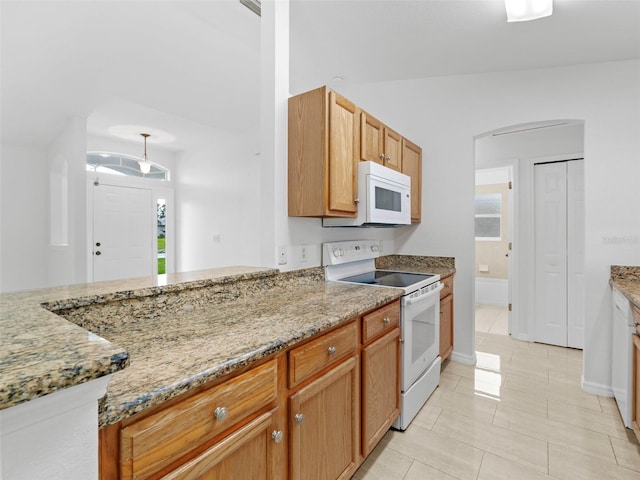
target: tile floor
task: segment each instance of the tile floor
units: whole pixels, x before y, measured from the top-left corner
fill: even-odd
[[[450,361],[444,362],[440,385],[405,432],[389,431],[352,478],[371,480],[518,479],[569,479],[573,480],[640,479],[640,447],[631,431],[624,428],[614,400],[585,393],[580,390],[582,351],[513,340],[507,334],[507,314],[504,308],[478,306],[476,313],[476,333],[477,365],[469,366]]]

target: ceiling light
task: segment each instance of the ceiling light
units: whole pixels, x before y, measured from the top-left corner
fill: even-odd
[[[151,167],[151,163],[148,159],[147,152],[147,138],[151,135],[147,133],[141,133],[140,135],[144,137],[144,153],[139,161],[140,171],[144,174],[150,173]]]
[[[505,7],[506,9],[508,22],[527,21],[545,17],[551,15],[553,10],[553,0],[505,0]]]

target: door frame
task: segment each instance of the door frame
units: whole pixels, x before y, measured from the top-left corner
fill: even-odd
[[[153,207],[155,213],[158,199],[165,199],[167,204],[165,239],[167,245],[165,251],[166,260],[165,273],[173,273],[175,269],[175,206],[173,186],[168,182],[161,182],[157,180],[100,173],[96,172],[87,172],[86,183],[87,195],[87,279],[91,282],[93,278],[93,247],[94,241],[93,237],[94,185],[97,180],[98,184],[120,187],[137,188],[151,190]],[[154,269],[154,277],[158,276],[157,269]]]

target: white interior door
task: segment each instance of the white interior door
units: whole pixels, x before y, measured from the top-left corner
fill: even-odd
[[[565,163],[551,163],[535,165],[534,187],[535,271],[534,302],[534,341],[563,346],[567,346],[567,176]]]
[[[155,210],[152,203],[153,199],[151,190],[147,189],[107,185],[100,184],[93,187],[93,281],[100,281],[149,276],[154,274]]]
[[[568,326],[567,343],[568,347],[583,349],[584,345],[585,292],[584,279],[584,234],[585,230],[584,223],[584,160],[567,161],[567,244],[568,248],[567,255],[567,322]]]

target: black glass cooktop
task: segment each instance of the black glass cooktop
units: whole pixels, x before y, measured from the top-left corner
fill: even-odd
[[[399,272],[380,270],[376,270],[361,274],[344,278],[340,281],[368,284],[395,287],[406,287],[428,279],[434,276],[433,274],[419,274],[415,273]]]

